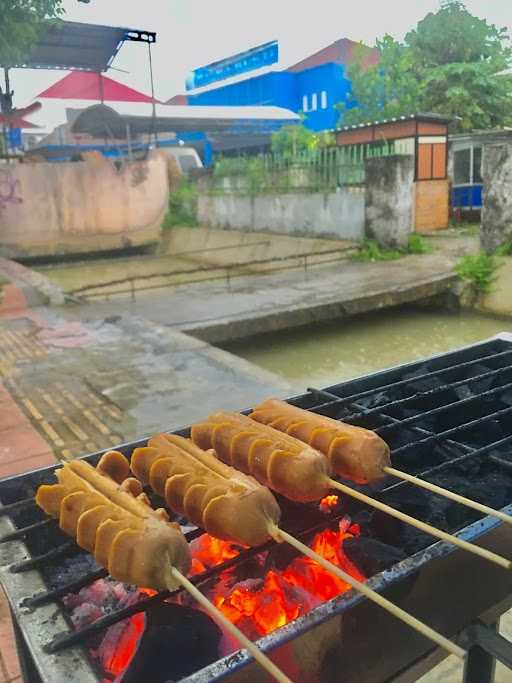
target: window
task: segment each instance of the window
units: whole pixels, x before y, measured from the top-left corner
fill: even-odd
[[[315,93],[313,93],[311,97],[312,101],[311,105],[311,109],[312,111],[316,111],[317,109],[317,94]]]
[[[307,112],[308,110],[308,99],[307,95],[304,95],[302,99],[302,108],[303,112]]]
[[[465,148],[467,149],[456,150],[454,153],[454,185],[467,184],[471,183],[471,148]]]
[[[327,93],[324,89],[321,93],[321,107],[322,109],[326,109],[327,107]]]
[[[482,177],[481,173],[482,169],[482,147],[473,147],[473,176],[472,180],[473,184],[477,184],[482,183]]]
[[[474,184],[478,184],[482,183],[481,169],[482,161],[482,146],[472,146],[454,151],[454,185]]]

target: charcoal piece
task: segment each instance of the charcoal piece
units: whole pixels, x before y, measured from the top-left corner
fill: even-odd
[[[346,538],[343,543],[343,550],[348,557],[361,571],[366,576],[372,576],[389,568],[406,557],[406,554],[400,549],[371,538],[363,537]]]
[[[140,639],[135,654],[121,679],[122,683],[160,683],[178,681],[217,660],[219,655],[218,648],[222,633],[217,625],[204,613],[197,609],[171,603],[163,603],[146,612],[146,627]]]

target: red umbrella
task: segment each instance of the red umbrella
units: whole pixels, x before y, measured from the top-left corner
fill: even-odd
[[[42,98],[75,99],[124,102],[153,102],[153,98],[98,73],[72,71],[68,74],[37,96]]]

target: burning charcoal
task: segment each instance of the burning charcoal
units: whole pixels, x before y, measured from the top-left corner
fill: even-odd
[[[343,549],[345,553],[349,558],[360,570],[366,576],[371,576],[389,568],[406,557],[406,555],[402,550],[371,538],[361,537],[345,539],[343,543]]]
[[[178,681],[213,662],[219,657],[218,649],[221,637],[221,632],[214,622],[200,610],[170,603],[162,603],[146,613],[146,627],[139,641],[134,656],[124,674],[115,681],[119,683],[141,683],[145,681],[160,683]]]
[[[102,609],[97,605],[90,603],[83,603],[74,609],[71,618],[75,629],[81,629],[100,618],[104,615]]]

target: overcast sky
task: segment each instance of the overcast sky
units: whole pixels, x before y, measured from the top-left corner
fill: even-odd
[[[157,32],[157,43],[153,48],[153,58],[156,97],[165,101],[175,94],[183,92],[186,74],[194,68],[273,39],[279,40],[282,66],[287,66],[343,36],[373,45],[376,38],[388,33],[399,39],[427,13],[439,7],[439,0],[317,0],[309,3],[298,0],[112,0],[93,0],[88,4],[70,0],[63,0],[68,20],[145,29]],[[137,43],[125,43],[108,73],[110,77],[148,93],[150,88],[146,45]],[[24,106],[33,101],[40,92],[63,76],[63,72],[53,71],[13,70],[12,77],[16,106]],[[512,32],[512,0],[467,0],[466,5],[471,12]],[[42,100],[44,109],[31,120],[51,127],[65,121],[64,106],[83,106],[77,101]]]

